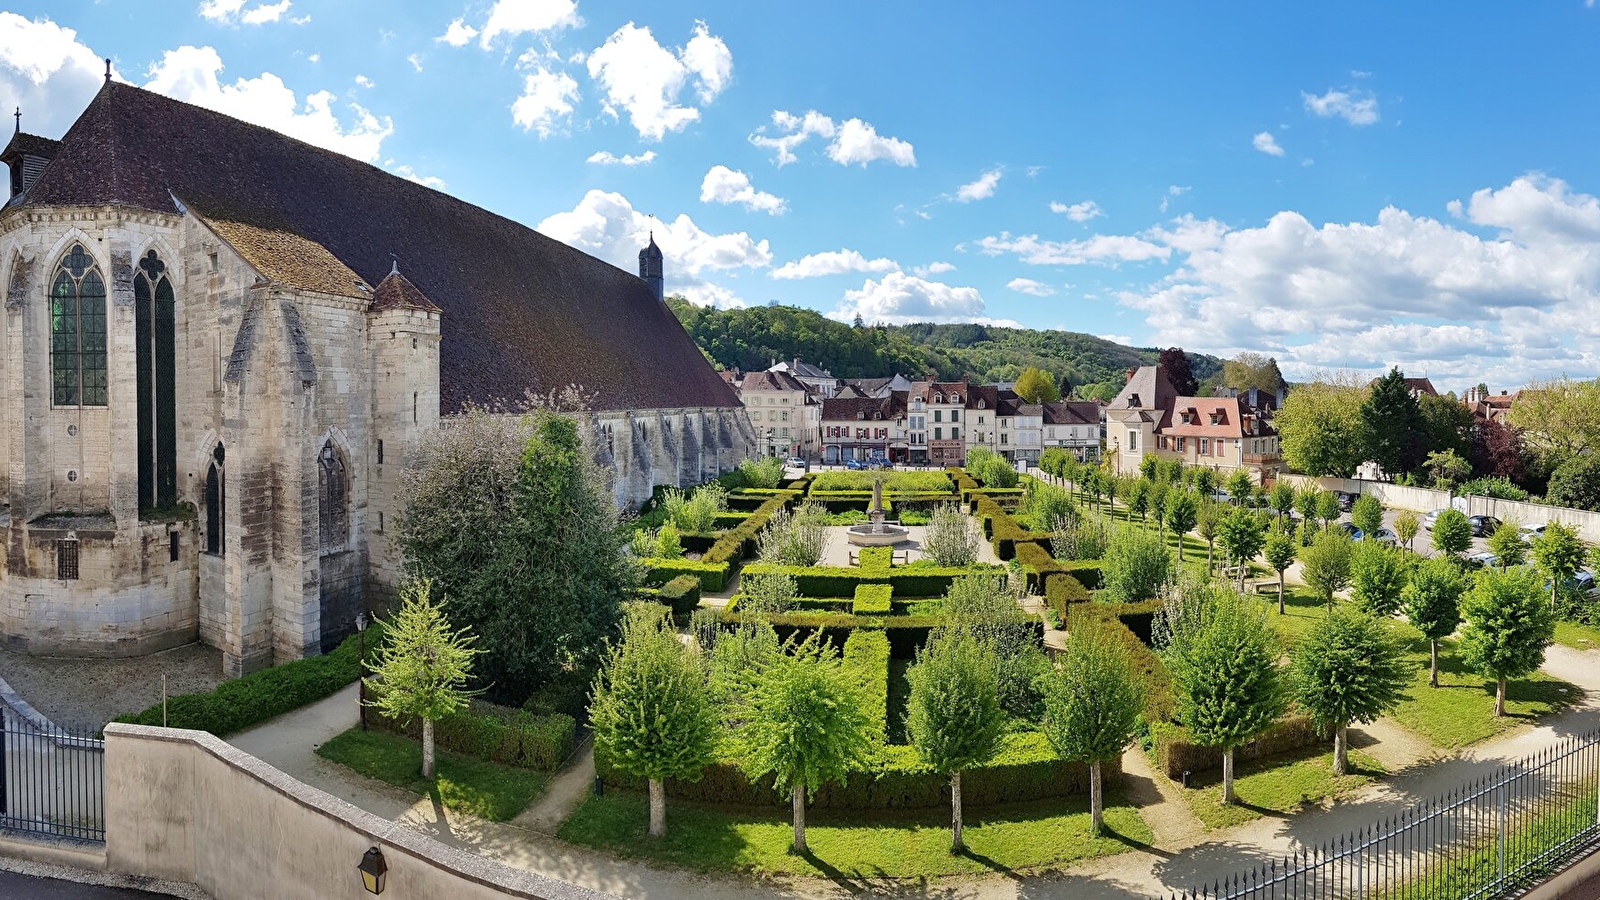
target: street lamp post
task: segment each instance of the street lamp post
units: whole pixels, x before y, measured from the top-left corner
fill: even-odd
[[[367,730],[367,706],[365,702],[365,666],[364,635],[368,622],[365,611],[357,613],[355,624],[358,634],[358,689],[359,721],[361,730]]]

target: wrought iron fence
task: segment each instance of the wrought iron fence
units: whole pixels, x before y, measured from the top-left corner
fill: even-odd
[[[1491,900],[1535,883],[1581,852],[1600,844],[1600,735],[1599,731],[1573,738],[1388,819],[1319,846],[1240,873],[1224,881],[1172,895],[1173,900],[1454,900]]]
[[[103,792],[104,741],[92,737],[41,729],[0,705],[0,828],[91,841],[103,841],[105,834]]]

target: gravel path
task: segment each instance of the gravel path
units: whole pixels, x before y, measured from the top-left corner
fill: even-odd
[[[140,711],[161,701],[163,672],[167,675],[168,696],[211,690],[222,681],[222,651],[196,643],[141,657],[98,659],[34,656],[10,650],[0,650],[0,675],[18,695],[59,726],[70,731],[95,731],[120,714]]]

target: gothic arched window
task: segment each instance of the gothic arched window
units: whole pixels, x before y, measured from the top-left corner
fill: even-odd
[[[225,535],[226,531],[225,514],[225,482],[223,468],[225,453],[223,446],[219,443],[214,449],[206,477],[205,488],[206,534],[206,552],[222,556],[225,552]]]
[[[176,503],[175,353],[175,301],[173,288],[165,265],[151,249],[139,262],[133,281],[136,316],[136,348],[139,468],[138,472],[139,504],[142,509],[170,507]]]
[[[53,406],[105,406],[107,402],[106,326],[105,283],[93,259],[80,243],[74,243],[58,264],[50,289]]]
[[[344,457],[329,438],[318,455],[320,548],[325,553],[343,550],[347,541],[348,521],[347,506],[348,480]]]

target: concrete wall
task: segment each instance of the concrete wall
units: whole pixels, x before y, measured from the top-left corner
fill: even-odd
[[[105,728],[106,868],[111,872],[192,883],[221,900],[300,900],[311,898],[356,900],[369,896],[362,888],[356,866],[369,846],[379,846],[390,866],[385,897],[397,900],[488,900],[508,897],[547,900],[601,900],[610,896],[536,875],[448,847],[409,828],[386,821],[294,779],[210,735],[202,732],[113,724]]]
[[[1385,507],[1425,512],[1453,506],[1468,515],[1490,515],[1505,521],[1528,525],[1559,522],[1576,529],[1581,538],[1590,542],[1600,542],[1600,513],[1525,502],[1503,500],[1475,495],[1452,497],[1450,492],[1425,488],[1403,486],[1377,481],[1296,475],[1279,476],[1299,488],[1310,483],[1322,489],[1374,495]]]

